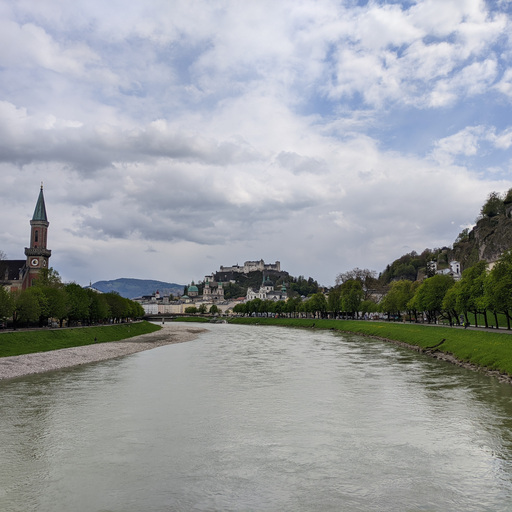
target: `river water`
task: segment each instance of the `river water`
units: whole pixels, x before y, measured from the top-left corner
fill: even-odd
[[[329,332],[225,324],[209,326],[210,331],[191,342],[166,346],[118,359],[55,372],[0,382],[0,510],[4,512],[78,512],[249,511],[512,511],[512,386],[377,340]]]

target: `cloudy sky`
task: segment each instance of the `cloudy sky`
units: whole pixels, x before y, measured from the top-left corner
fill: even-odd
[[[312,276],[322,284],[332,285],[338,273],[360,266],[380,271],[404,253],[452,244],[459,232],[474,222],[489,192],[512,188],[512,0],[130,0],[3,0],[0,4],[0,247],[10,259],[22,259],[29,240],[29,224],[42,180],[50,226],[48,246],[53,252],[51,264],[65,280],[81,283],[123,277],[154,279],[186,284],[224,266],[262,258],[269,263],[280,259],[282,268],[294,275]]]

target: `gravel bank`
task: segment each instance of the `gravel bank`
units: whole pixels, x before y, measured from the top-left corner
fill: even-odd
[[[31,374],[39,373],[110,359],[135,353],[169,344],[191,341],[207,329],[173,324],[165,324],[159,331],[142,335],[116,342],[100,343],[96,344],[17,356],[0,358],[0,379],[9,379]]]

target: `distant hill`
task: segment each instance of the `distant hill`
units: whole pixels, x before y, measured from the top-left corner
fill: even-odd
[[[92,286],[104,293],[112,292],[113,291],[118,293],[123,297],[131,299],[145,295],[151,295],[158,290],[162,296],[171,294],[176,295],[183,295],[184,286],[175,283],[171,283],[153,280],[148,280],[125,278],[119,278],[119,279],[107,281],[99,281],[92,284]]]

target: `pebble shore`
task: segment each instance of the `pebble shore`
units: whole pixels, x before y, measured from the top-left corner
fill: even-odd
[[[17,356],[0,358],[0,379],[8,379],[70,367],[111,359],[147,350],[165,345],[190,341],[196,338],[201,333],[207,329],[173,324],[162,325],[162,329],[153,333],[145,334],[116,342],[100,343],[83,346]]]

